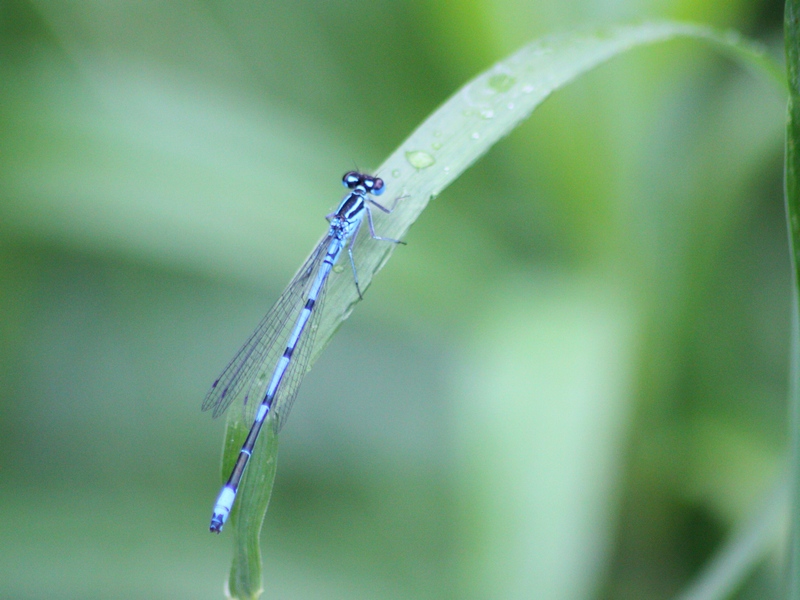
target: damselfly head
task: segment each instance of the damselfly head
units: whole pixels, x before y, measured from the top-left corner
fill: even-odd
[[[359,173],[355,171],[349,171],[343,177],[343,185],[349,189],[354,189],[360,186],[364,188],[367,192],[377,196],[383,193],[385,185],[383,180],[379,178]]]

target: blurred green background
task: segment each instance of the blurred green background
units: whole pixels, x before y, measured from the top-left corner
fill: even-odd
[[[263,535],[265,598],[661,599],[678,593],[778,482],[784,461],[790,282],[782,199],[784,97],[763,75],[747,71],[694,42],[684,41],[633,51],[560,91],[429,207],[305,381],[281,442],[277,480]],[[223,424],[198,410],[206,389],[260,319],[326,228],[324,217],[339,202],[343,171],[375,167],[434,109],[471,77],[525,43],[553,31],[646,18],[689,19],[740,30],[781,53],[782,2],[775,0],[535,0],[272,2],[259,1],[83,2],[10,0],[0,3],[0,371],[4,392],[0,408],[0,598],[220,598],[230,559],[230,539],[208,534],[207,523],[218,486]],[[781,580],[779,551],[766,556],[736,594],[740,598],[773,598]]]

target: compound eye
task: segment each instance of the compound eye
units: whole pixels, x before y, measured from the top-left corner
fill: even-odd
[[[359,183],[361,179],[361,175],[355,171],[351,171],[346,173],[343,177],[343,185],[350,189],[354,189]]]
[[[371,194],[378,196],[382,194],[385,190],[385,185],[383,180],[379,178],[374,178],[376,179],[369,180],[370,185],[368,187]]]

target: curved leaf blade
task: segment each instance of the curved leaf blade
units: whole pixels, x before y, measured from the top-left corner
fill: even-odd
[[[575,32],[547,37],[527,45],[467,83],[419,126],[375,172],[386,181],[389,199],[393,196],[399,200],[392,215],[375,214],[376,229],[382,237],[401,239],[428,204],[471,165],[533,112],[549,95],[593,68],[631,49],[683,37],[704,41],[763,72],[781,86],[786,85],[781,71],[758,44],[744,40],[736,33],[719,31],[696,24],[673,22],[653,22],[592,31]],[[228,588],[229,597],[255,599],[261,592],[259,536],[274,481],[278,440],[267,426],[268,438],[259,440],[242,484],[231,518],[235,541],[235,553]],[[325,311],[321,318],[310,365],[314,362],[359,299],[348,268],[334,273],[329,278]],[[395,245],[371,239],[363,233],[355,243],[361,289],[365,290],[395,249]],[[235,460],[246,430],[233,409],[229,418],[223,465],[228,468]]]

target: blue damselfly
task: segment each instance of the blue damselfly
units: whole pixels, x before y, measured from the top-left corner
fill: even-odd
[[[213,510],[210,531],[219,533],[232,509],[238,488],[264,422],[271,413],[276,432],[284,424],[306,371],[323,305],[327,279],[342,252],[346,247],[359,297],[361,293],[353,255],[353,246],[366,213],[370,234],[373,239],[403,244],[398,240],[376,236],[370,204],[389,214],[391,210],[379,204],[369,196],[382,194],[386,188],[382,179],[353,171],[344,174],[343,183],[350,191],[341,202],[336,211],[327,216],[330,224],[327,236],[318,245],[278,300],[212,386],[202,405],[202,410],[212,410],[214,418],[221,414],[244,392],[243,400],[246,410],[254,405],[252,400],[261,399],[253,423],[228,480],[222,488]],[[274,369],[265,390],[265,370],[274,364]]]

